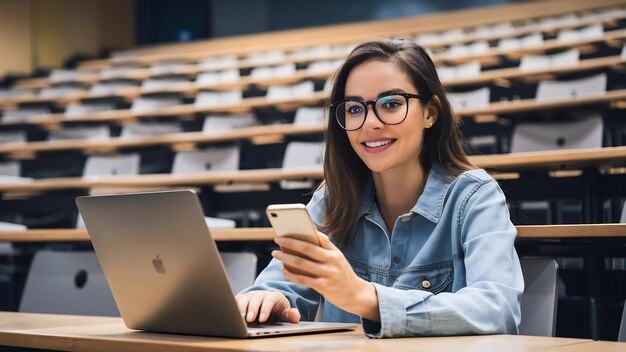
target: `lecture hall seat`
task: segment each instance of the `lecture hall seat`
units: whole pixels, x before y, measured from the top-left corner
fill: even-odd
[[[547,336],[554,336],[556,326],[558,289],[557,281],[558,275],[558,265],[555,259],[531,259],[520,259],[524,280],[525,287],[520,303],[522,316],[518,332],[522,335]]]

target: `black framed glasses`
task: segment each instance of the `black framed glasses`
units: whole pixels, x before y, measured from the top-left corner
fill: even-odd
[[[364,125],[368,112],[368,105],[372,105],[375,116],[384,124],[389,125],[396,125],[401,123],[407,118],[409,102],[410,98],[420,99],[422,96],[416,94],[406,93],[393,93],[387,95],[381,96],[374,100],[370,101],[362,101],[353,99],[349,99],[331,104],[329,108],[334,109],[337,122],[345,131],[354,131],[359,129]]]

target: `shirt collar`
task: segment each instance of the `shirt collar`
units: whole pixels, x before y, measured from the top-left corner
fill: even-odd
[[[445,198],[448,188],[455,177],[449,175],[437,165],[432,165],[429,171],[423,193],[418,199],[416,203],[410,212],[418,214],[435,223],[439,221],[441,217]],[[372,214],[373,209],[376,205],[376,196],[374,184],[371,176],[367,182],[362,195],[358,217],[365,215]]]

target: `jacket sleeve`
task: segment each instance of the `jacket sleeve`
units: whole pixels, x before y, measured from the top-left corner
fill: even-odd
[[[282,273],[282,262],[272,259],[266,268],[260,273],[255,281],[254,285],[240,292],[240,294],[255,290],[259,290],[278,291],[284,294],[293,308],[298,308],[301,315],[301,320],[306,321],[310,321],[314,320],[320,300],[320,295],[314,290],[308,287],[295,284],[287,280]],[[313,221],[317,224],[321,223],[324,212],[324,204],[323,199],[325,190],[323,188],[315,192],[311,200],[307,205],[307,209],[309,212]]]
[[[519,301],[524,285],[519,261],[514,246],[516,231],[510,219],[504,195],[496,182],[492,179],[476,183],[468,196],[459,213],[457,226],[462,243],[466,273],[466,286],[454,293],[445,292],[434,295],[423,290],[403,290],[376,284],[381,322],[374,322],[363,319],[363,325],[366,335],[373,338],[412,336],[455,335],[507,333],[517,334],[521,315]]]

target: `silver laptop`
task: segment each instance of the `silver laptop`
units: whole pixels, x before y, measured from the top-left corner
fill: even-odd
[[[202,209],[196,194],[191,190],[78,197],[76,202],[83,218],[97,256],[124,322],[128,328],[158,332],[241,338],[351,329],[356,328],[357,324],[304,322],[298,324],[284,323],[248,326],[240,313],[217,248],[204,219]]]

